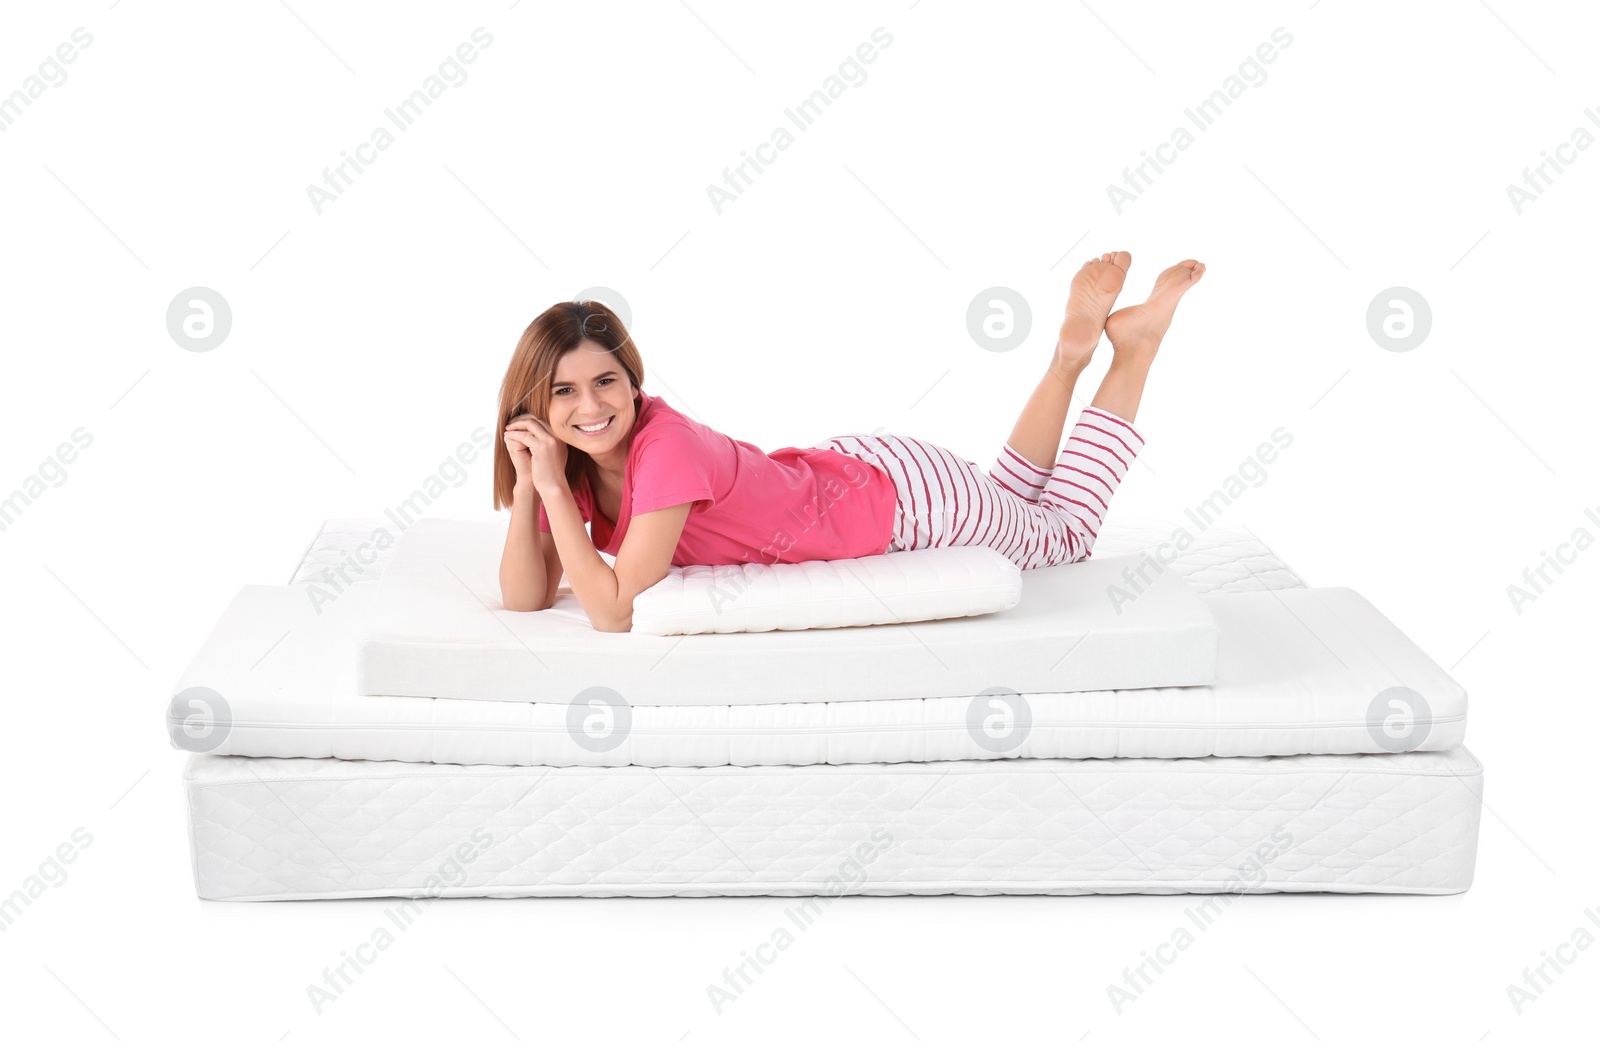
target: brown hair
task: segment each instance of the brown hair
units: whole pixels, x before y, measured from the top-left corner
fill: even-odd
[[[527,413],[547,422],[554,374],[559,358],[588,342],[610,353],[626,373],[634,389],[643,389],[643,365],[640,353],[619,317],[605,304],[594,300],[556,303],[534,319],[522,334],[506,371],[500,391],[494,470],[494,505],[496,510],[512,505],[516,473],[503,437],[506,426],[515,416]],[[580,475],[586,483],[593,473],[592,457],[568,444],[565,477],[570,488],[578,489]]]

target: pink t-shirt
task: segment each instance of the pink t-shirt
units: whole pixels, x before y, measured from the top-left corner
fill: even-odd
[[[572,493],[597,550],[616,556],[633,515],[688,502],[693,503],[672,559],[673,566],[787,562],[844,559],[885,553],[892,540],[896,493],[890,476],[872,465],[832,449],[785,447],[766,454],[753,444],[735,440],[678,412],[659,397],[642,392],[628,451],[619,513],[615,526],[596,509],[586,481]],[[538,512],[539,530],[550,531],[548,515],[541,502]]]

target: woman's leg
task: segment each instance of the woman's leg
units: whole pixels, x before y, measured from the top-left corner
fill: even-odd
[[[1092,405],[1086,408],[1048,471],[1010,442],[988,475],[949,450],[915,438],[886,435],[838,437],[817,445],[876,462],[890,474],[897,491],[896,524],[891,550],[967,545],[989,545],[1027,570],[1087,558],[1111,500],[1144,441],[1132,423],[1150,365],[1181,294],[1203,274],[1204,266],[1188,260],[1162,273],[1149,300],[1108,316],[1105,328],[1117,353]],[[1052,399],[1037,392],[1017,425],[1026,441],[1030,432],[1046,431],[1053,447],[1059,444],[1061,420],[1053,434],[1035,421],[1053,414],[1032,409],[1042,400],[1053,407]],[[1038,490],[1035,499],[1018,489]],[[1059,378],[1054,368],[1046,380]]]
[[[1007,442],[1011,454],[1019,455],[1035,470],[1048,471],[1055,461],[1076,382],[1097,347],[1110,311],[1123,284],[1132,256],[1126,252],[1115,252],[1086,262],[1072,280],[1064,319],[1050,366],[1024,407]]]
[[[1017,494],[950,450],[917,438],[894,435],[844,436],[816,445],[874,462],[888,473],[896,491],[895,517],[889,552],[976,544],[994,548],[1026,570],[1087,558],[1110,500],[1143,442],[1137,431],[1117,417],[1091,406],[1083,411],[1037,503]]]
[[[1021,499],[1019,525],[1025,530],[1024,553],[1010,556],[1022,567],[1039,567],[1088,557],[1114,494],[1145,441],[1133,425],[1149,369],[1171,321],[1178,300],[1204,273],[1204,264],[1185,260],[1161,273],[1148,300],[1108,315],[1104,328],[1116,354],[1090,406],[1084,410],[1048,475],[1032,460],[1020,457],[1009,442],[989,474],[997,486],[1011,493],[1001,500]],[[1009,502],[1002,502],[998,510],[1004,515]]]
[[[1086,262],[1072,280],[1066,312],[1049,368],[1031,395],[988,475],[1002,487],[1029,502],[1038,503],[1050,478],[1060,448],[1061,438],[1077,381],[1097,347],[1110,310],[1124,282],[1132,255],[1120,250]]]
[[[1114,359],[1095,396],[1093,405],[1133,422],[1152,360],[1170,324],[1178,298],[1204,274],[1204,264],[1187,259],[1161,273],[1147,302],[1123,308],[1103,320],[1104,331],[1113,344]],[[1084,334],[1077,334],[1078,351],[1074,354],[1069,347],[1069,325],[1065,324],[1050,371],[1035,390],[991,473],[999,483],[1036,502],[1043,483],[1039,481],[1054,457],[1075,383],[1094,347],[1083,351]],[[1069,310],[1083,296],[1076,278]],[[1078,279],[1086,279],[1097,262],[1091,260]],[[1107,256],[1126,257],[1125,252]]]
[[[1002,449],[988,473],[989,478],[1013,494],[1030,502],[1038,502],[1050,475],[1050,470],[1037,467],[1029,460],[1017,453],[1011,444],[1007,443]]]
[[[836,448],[849,454],[869,454],[889,471],[896,490],[896,522],[890,550],[908,550],[980,544],[997,550],[1024,569],[1070,562],[1088,556],[1108,502],[1141,443],[1136,431],[1110,415],[1091,408],[1084,411],[1039,502],[1030,501],[983,474],[976,465],[948,449],[920,439],[887,434],[866,438],[838,438]],[[1079,488],[1056,482],[1058,477],[1075,482]]]

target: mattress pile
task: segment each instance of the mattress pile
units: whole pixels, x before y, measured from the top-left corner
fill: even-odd
[[[208,900],[267,900],[383,896],[998,894],[1328,892],[1461,893],[1473,879],[1483,769],[1463,745],[1467,698],[1458,684],[1357,592],[1309,586],[1249,533],[1214,527],[1187,539],[1174,559],[1169,525],[1108,524],[1089,563],[1026,572],[1021,604],[997,615],[855,629],[666,637],[592,633],[567,589],[550,612],[498,611],[498,590],[482,566],[495,526],[419,521],[397,539],[382,522],[325,523],[286,585],[243,587],[177,683],[166,721],[174,746],[190,752],[184,776],[197,893]],[[480,547],[450,574],[477,602],[443,634],[395,616],[407,564],[432,543]],[[1121,573],[1161,576],[1138,616],[1074,628],[1073,598]]]

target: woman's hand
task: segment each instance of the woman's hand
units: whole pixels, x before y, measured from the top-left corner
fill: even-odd
[[[503,436],[512,460],[518,484],[530,484],[541,492],[564,484],[567,455],[567,445],[553,434],[546,423],[532,415],[526,413],[513,418],[507,426]]]

